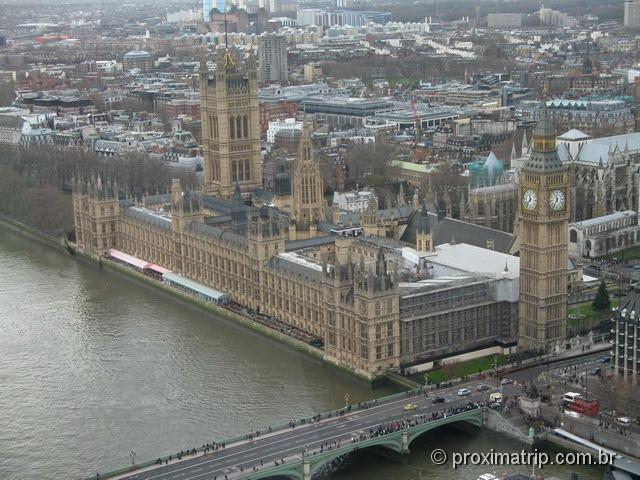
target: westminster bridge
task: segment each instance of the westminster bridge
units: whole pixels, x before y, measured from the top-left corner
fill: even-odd
[[[213,480],[232,479],[255,480],[274,477],[285,477],[294,480],[307,480],[340,457],[361,449],[374,449],[382,453],[386,450],[390,455],[409,453],[412,442],[426,432],[443,426],[461,422],[482,428],[490,411],[487,406],[491,390],[478,391],[474,385],[465,385],[470,388],[468,395],[457,395],[458,387],[447,388],[425,394],[422,388],[347,407],[336,411],[319,414],[309,419],[290,421],[285,425],[266,429],[222,442],[215,442],[142,464],[90,478],[140,480]],[[503,388],[506,397],[521,393],[521,386],[511,385]]]

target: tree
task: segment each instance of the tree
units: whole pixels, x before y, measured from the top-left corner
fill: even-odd
[[[609,295],[606,284],[604,279],[602,279],[596,296],[592,304],[593,309],[597,311],[603,310],[609,308],[611,303],[610,300]]]
[[[394,147],[390,145],[380,142],[376,142],[372,144],[354,144],[349,147],[345,155],[344,161],[348,171],[349,179],[350,183],[362,185],[369,184],[369,177],[373,176],[377,176],[383,179],[383,181],[388,181],[388,168],[389,162],[395,157]]]

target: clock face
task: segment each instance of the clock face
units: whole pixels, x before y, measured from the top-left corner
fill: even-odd
[[[563,209],[565,205],[565,196],[563,192],[559,190],[555,190],[551,192],[549,199],[549,205],[552,210],[558,211]]]
[[[531,190],[526,190],[523,195],[522,202],[523,206],[528,210],[532,210],[536,208],[537,204],[537,195],[535,191]]]

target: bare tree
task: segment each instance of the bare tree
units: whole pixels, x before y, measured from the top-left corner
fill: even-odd
[[[381,142],[377,142],[372,144],[362,144],[352,145],[348,150],[345,156],[345,163],[348,174],[348,183],[353,184],[365,185],[373,177],[378,177],[385,181],[390,180],[388,165],[395,155],[395,150],[393,146]]]

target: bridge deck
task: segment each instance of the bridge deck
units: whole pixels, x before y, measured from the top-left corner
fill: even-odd
[[[206,451],[199,448],[195,455],[185,455],[178,461],[174,458],[167,464],[152,464],[134,471],[127,469],[101,476],[100,478],[139,480],[197,480],[250,478],[255,480],[278,474],[297,479],[310,478],[304,473],[305,468],[313,473],[332,460],[353,450],[378,445],[400,452],[407,449],[409,443],[423,432],[447,423],[466,421],[480,425],[482,421],[482,407],[487,401],[491,391],[477,392],[474,388],[471,395],[459,397],[455,393],[456,388],[439,391],[437,395],[445,398],[445,403],[435,403],[423,394],[416,391],[380,399],[360,408],[330,416],[322,415],[321,420],[278,429],[261,435],[225,443],[225,447]],[[520,387],[510,386],[507,394],[519,393]],[[409,402],[417,407],[409,412],[403,409]]]

